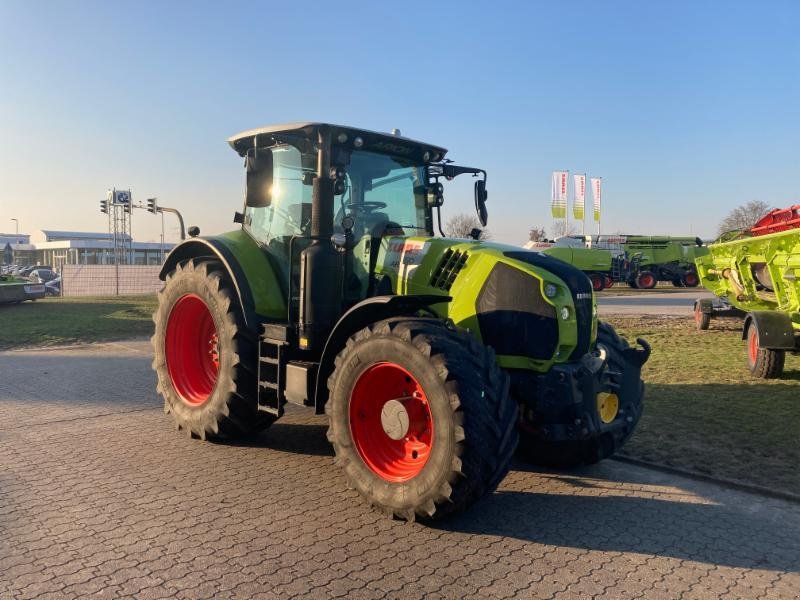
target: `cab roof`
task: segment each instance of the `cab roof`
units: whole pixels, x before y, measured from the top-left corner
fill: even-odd
[[[427,151],[430,161],[436,162],[444,159],[447,149],[401,136],[352,127],[318,122],[297,122],[266,126],[243,131],[229,138],[227,143],[241,156],[245,156],[248,149],[268,144],[271,138],[280,134],[294,134],[310,139],[316,139],[317,132],[324,127],[331,131],[334,145],[353,148],[353,141],[358,137],[364,141],[360,149],[398,156],[421,159]],[[343,143],[338,140],[343,133],[346,138]]]

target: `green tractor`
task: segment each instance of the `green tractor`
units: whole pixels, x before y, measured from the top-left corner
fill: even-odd
[[[482,223],[486,225],[486,171],[456,165],[445,159],[446,149],[394,135],[320,123],[301,123],[250,130],[232,137],[228,143],[246,162],[245,210],[234,215],[239,229],[219,236],[199,237],[199,232],[170,252],[161,274],[165,283],[155,315],[154,363],[159,389],[178,428],[195,437],[234,437],[259,432],[280,418],[289,403],[329,416],[328,437],[348,483],[379,510],[402,519],[434,519],[463,509],[499,485],[516,450],[536,462],[567,465],[591,463],[610,455],[628,439],[641,416],[643,387],[639,371],[649,355],[648,344],[630,348],[609,325],[598,323],[591,284],[584,274],[561,261],[516,247],[434,236],[435,219],[441,232],[442,181],[464,174],[475,177],[475,205]]]

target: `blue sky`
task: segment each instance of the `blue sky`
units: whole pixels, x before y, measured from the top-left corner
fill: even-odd
[[[498,240],[522,244],[531,225],[549,226],[550,170],[565,169],[605,178],[603,232],[713,236],[719,221],[734,206],[756,198],[780,207],[800,201],[795,189],[800,121],[800,5],[795,3],[609,2],[342,2],[338,3],[26,2],[0,0],[0,230],[13,230],[12,217],[19,218],[26,232],[37,228],[102,230],[106,224],[97,207],[108,186],[131,187],[136,201],[157,195],[163,204],[178,207],[204,234],[230,230],[232,213],[242,205],[243,177],[240,160],[224,143],[236,131],[275,122],[321,120],[385,130],[396,127],[409,136],[448,147],[454,161],[488,169],[490,228]],[[472,212],[466,181],[447,190],[444,213]],[[142,210],[135,214],[134,233],[141,240],[158,238],[160,221]]]

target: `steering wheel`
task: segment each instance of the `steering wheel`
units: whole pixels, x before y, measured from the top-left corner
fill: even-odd
[[[360,210],[366,212],[374,212],[372,211],[383,209],[387,207],[387,204],[384,202],[372,201],[367,201],[358,203],[354,202],[349,202],[345,204],[346,207],[355,210]]]

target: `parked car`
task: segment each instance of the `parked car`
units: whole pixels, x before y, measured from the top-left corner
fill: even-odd
[[[31,271],[28,277],[30,281],[40,283],[45,283],[51,281],[59,276],[56,272],[49,268],[38,267]]]
[[[24,266],[17,270],[14,274],[23,277],[29,277],[31,273],[35,270],[41,269],[45,269],[52,270],[52,265],[32,265],[30,266]]]
[[[58,277],[45,283],[45,289],[46,295],[51,296],[61,296],[61,276],[59,275]]]

